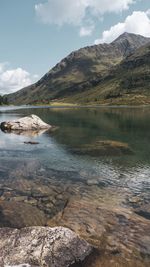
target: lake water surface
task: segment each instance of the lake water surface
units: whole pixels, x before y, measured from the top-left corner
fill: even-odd
[[[150,253],[150,239],[145,239],[150,234],[150,226],[149,222],[150,216],[150,108],[107,108],[103,107],[97,108],[40,108],[36,107],[28,108],[0,108],[0,122],[19,118],[31,114],[35,114],[48,123],[59,127],[53,132],[33,133],[6,133],[0,131],[0,226],[21,227],[31,225],[63,225],[71,228],[93,243],[98,247],[101,247],[102,237],[107,231],[107,252],[114,251],[114,247],[125,254],[133,256],[132,246],[140,252],[139,263],[130,266],[148,266]],[[94,156],[94,155],[75,153],[75,149],[86,145],[90,145],[98,141],[107,141],[105,140],[117,141],[128,144],[133,153],[127,154]],[[23,142],[36,141],[38,145],[28,145]],[[126,237],[126,240],[122,240],[122,231]],[[141,236],[145,238],[141,240]]]

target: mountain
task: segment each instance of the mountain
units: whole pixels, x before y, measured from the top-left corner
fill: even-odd
[[[39,102],[48,102],[53,100],[57,100],[74,102],[95,102],[97,99],[106,98],[107,94],[105,91],[111,91],[111,87],[115,92],[120,89],[114,85],[118,82],[116,82],[119,78],[120,68],[122,72],[127,71],[123,66],[128,65],[127,62],[138,49],[150,42],[150,38],[146,38],[142,36],[129,33],[124,33],[111,43],[109,44],[102,44],[85,47],[73,52],[61,61],[45,75],[36,83],[32,85],[22,89],[15,93],[8,95],[7,96],[9,103],[20,104],[31,104]],[[114,82],[115,79],[115,84],[109,88],[108,82]],[[94,98],[90,97],[95,91],[97,92]],[[101,93],[100,87],[103,87],[103,94]],[[106,90],[104,89],[106,84]]]
[[[144,104],[150,104],[150,41],[149,43],[137,49],[129,55],[119,64],[112,68],[106,76],[102,79],[97,81],[94,86],[94,81],[91,81],[91,85],[83,91],[79,90],[76,94],[68,95],[66,100],[69,102],[81,103],[82,104],[86,103],[101,104],[124,104],[122,105],[131,104],[137,105]]]

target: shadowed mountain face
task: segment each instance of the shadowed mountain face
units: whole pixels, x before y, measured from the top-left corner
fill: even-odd
[[[115,76],[115,69],[118,74],[118,69],[123,68],[121,64],[127,64],[122,60],[126,59],[128,61],[129,56],[135,52],[139,48],[145,45],[150,42],[150,38],[146,38],[142,36],[128,33],[125,33],[120,36],[114,41],[110,44],[101,44],[82,48],[77,51],[73,52],[61,61],[44,76],[36,83],[17,92],[12,94],[8,95],[8,100],[10,103],[23,104],[30,104],[38,102],[48,102],[51,100],[57,100],[73,102],[94,102],[102,98],[98,91],[95,96],[94,94],[94,99],[88,96],[90,90],[98,86],[102,83],[105,92],[105,83],[106,77],[110,79],[111,75]],[[107,96],[107,90],[109,91],[107,86],[106,90],[106,94],[101,94]],[[117,88],[114,83],[113,90]],[[142,53],[145,55],[145,52]],[[81,98],[84,97],[85,99]]]

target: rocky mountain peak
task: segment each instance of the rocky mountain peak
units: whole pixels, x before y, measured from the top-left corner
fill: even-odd
[[[148,42],[150,41],[150,38],[142,36],[143,35],[139,35],[132,33],[125,32],[122,34],[113,41],[112,43],[123,42],[121,41],[127,40],[131,42],[139,41],[137,42],[140,43],[138,42],[142,43],[143,41],[143,45]]]
[[[114,40],[111,44],[118,47],[120,49],[124,56],[127,56],[140,47],[150,42],[150,38],[149,38],[139,35],[131,33],[125,32],[124,33],[120,35],[117,39]]]

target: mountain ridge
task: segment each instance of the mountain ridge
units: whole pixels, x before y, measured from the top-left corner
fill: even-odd
[[[63,59],[44,75],[39,81],[32,85],[22,89],[14,93],[7,96],[9,103],[24,104],[30,104],[38,102],[48,102],[57,99],[63,100],[64,96],[72,94],[75,94],[76,92],[85,90],[94,83],[94,85],[104,79],[104,77],[110,75],[111,71],[114,67],[118,65],[127,57],[139,48],[150,42],[150,38],[147,38],[140,35],[136,35],[131,33],[124,33],[117,38],[109,44],[102,44],[84,47],[72,52],[66,57]],[[63,91],[65,93],[63,96]]]

